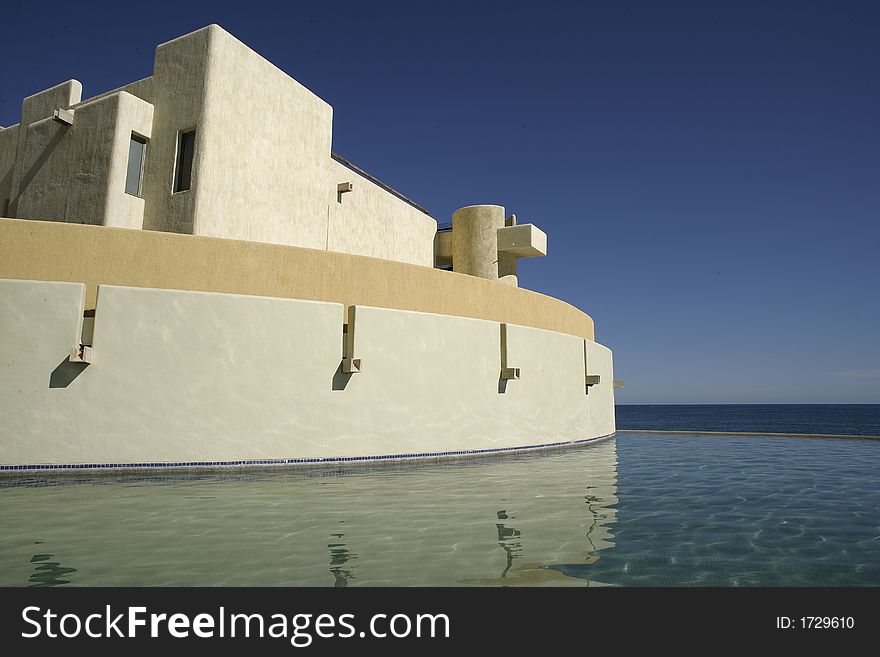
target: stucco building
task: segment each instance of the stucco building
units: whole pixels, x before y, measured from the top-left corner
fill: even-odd
[[[501,260],[500,276],[513,283],[516,258],[544,254],[547,237],[531,225],[500,233],[500,258],[497,230],[512,222],[497,205],[462,212],[461,229],[437,233],[437,221],[423,208],[331,151],[333,109],[327,103],[215,24],[157,46],[152,76],[83,101],[81,83],[73,79],[23,99],[19,124],[0,130],[0,216],[152,230],[271,243],[362,255],[426,266],[441,265],[495,279],[494,262]],[[459,267],[452,259],[457,248]]]
[[[23,99],[20,123],[0,132],[0,475],[35,470],[91,471],[284,466],[418,458],[446,458],[593,443],[613,435],[615,430],[612,350],[596,342],[592,317],[563,301],[518,286],[516,260],[546,254],[546,235],[530,223],[521,225],[498,204],[461,207],[444,228],[420,206],[331,151],[332,111],[329,105],[217,26],[210,26],[157,47],[153,76],[83,101],[81,83],[71,80]]]

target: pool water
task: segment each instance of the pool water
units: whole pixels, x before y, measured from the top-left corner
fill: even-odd
[[[557,452],[463,462],[368,469],[124,478],[0,480],[0,586],[91,585],[242,585],[319,586],[452,585],[795,586],[880,585],[880,441],[624,433],[600,444]]]

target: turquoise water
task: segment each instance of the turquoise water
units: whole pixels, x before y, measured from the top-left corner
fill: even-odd
[[[636,585],[640,586],[879,585],[880,577],[880,442],[863,440],[638,434],[626,433],[597,445],[544,454],[375,470],[291,472],[193,477],[66,479],[0,480],[0,585],[307,585],[330,586],[425,585]]]

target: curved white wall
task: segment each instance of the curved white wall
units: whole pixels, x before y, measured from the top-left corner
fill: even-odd
[[[521,379],[502,383],[500,325],[492,321],[356,306],[353,356],[362,359],[363,372],[347,376],[339,372],[343,339],[343,306],[333,303],[200,292],[101,286],[95,317],[93,363],[84,367],[65,362],[81,331],[84,290],[83,284],[5,280],[0,282],[0,390],[0,466],[44,464],[129,464],[280,459],[367,457],[501,449],[589,439],[614,433],[611,355],[607,348],[571,335],[517,326],[507,326],[507,364],[521,369]],[[601,383],[585,392],[585,370],[601,376]]]

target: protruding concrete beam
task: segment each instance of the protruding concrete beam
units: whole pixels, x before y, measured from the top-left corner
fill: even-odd
[[[359,373],[362,372],[362,359],[354,357],[355,347],[356,305],[348,307],[348,322],[344,325],[343,348],[343,357],[341,367],[343,372],[347,374]]]
[[[547,234],[532,224],[522,224],[499,228],[497,232],[498,252],[502,254],[508,254],[518,258],[524,258],[542,256],[547,255]]]
[[[518,380],[520,377],[520,368],[513,368],[508,367],[502,368],[501,375],[502,380]]]
[[[592,386],[599,385],[601,381],[601,376],[596,374],[589,374],[591,367],[589,362],[588,353],[587,342],[585,339],[583,343],[585,387],[585,393],[588,394]]]
[[[518,258],[544,256],[547,252],[547,235],[532,224],[517,225],[516,215],[512,214],[505,218],[503,207],[494,205],[475,205],[461,208],[453,214],[452,230],[439,232],[435,235],[434,244],[435,266],[447,266],[451,264],[454,271],[502,282],[514,286],[518,286],[517,263]]]
[[[342,371],[349,374],[361,372],[361,358],[343,358],[342,365]]]
[[[501,372],[500,377],[503,381],[520,379],[520,367],[511,367],[508,361],[508,348],[507,323],[500,323]]]
[[[92,362],[92,347],[81,344],[72,350],[69,356],[69,362],[76,363],[83,363],[88,364]]]
[[[342,198],[345,193],[349,193],[353,191],[353,183],[349,182],[343,182],[337,184],[337,202],[342,204]]]
[[[57,123],[68,126],[72,126],[74,122],[74,111],[60,108],[54,110],[52,118]]]
[[[624,381],[622,380],[614,380],[613,383],[613,388],[617,389],[620,388],[624,388]]]

